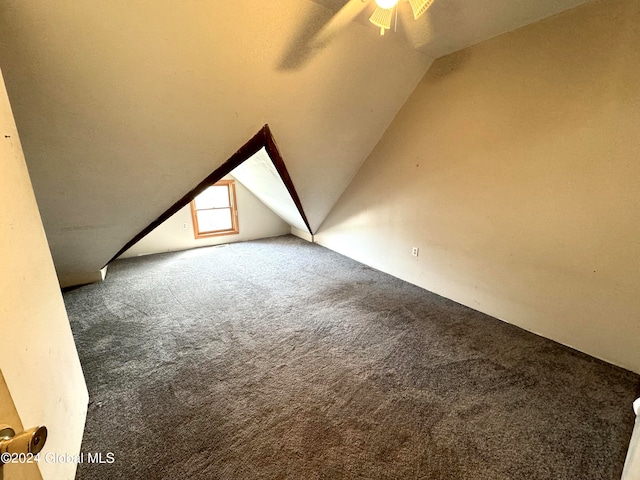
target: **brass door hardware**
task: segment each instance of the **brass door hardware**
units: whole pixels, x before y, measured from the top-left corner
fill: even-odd
[[[47,437],[47,428],[44,426],[40,426],[29,429],[17,434],[15,433],[14,429],[6,425],[0,425],[0,459],[4,453],[15,454],[29,454],[36,455],[41,451],[45,444]]]

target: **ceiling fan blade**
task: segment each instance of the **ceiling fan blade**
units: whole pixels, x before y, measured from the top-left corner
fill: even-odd
[[[434,12],[430,10],[425,14],[421,13],[419,19],[415,19],[416,10],[413,9],[413,4],[410,9],[406,3],[415,3],[414,0],[409,0],[398,8],[398,25],[399,23],[398,33],[404,37],[404,41],[415,49],[426,53],[425,49],[436,35],[436,22],[434,22]],[[431,6],[434,0],[415,0],[417,2],[428,3],[427,8]]]
[[[363,12],[369,0],[332,0],[332,2],[339,2],[344,5],[326,21],[323,17],[319,22],[317,17],[311,17],[304,28],[299,31],[284,53],[278,65],[279,70],[295,70],[300,68],[318,52],[328,45],[332,39],[338,35]],[[326,2],[313,0],[326,8]]]
[[[430,7],[434,0],[409,0],[414,17],[416,20]]]
[[[376,8],[369,20],[371,23],[380,28],[380,34],[384,36],[385,29],[390,29],[393,15],[393,9],[384,9],[380,7],[376,7]]]
[[[324,45],[329,41],[336,36],[354,20],[362,11],[366,5],[367,0],[349,0],[314,37],[311,43],[315,47],[320,47]]]

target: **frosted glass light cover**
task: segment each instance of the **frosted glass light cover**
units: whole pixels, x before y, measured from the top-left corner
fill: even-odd
[[[398,1],[399,0],[376,0],[376,3],[380,8],[385,9],[390,9],[397,5]]]

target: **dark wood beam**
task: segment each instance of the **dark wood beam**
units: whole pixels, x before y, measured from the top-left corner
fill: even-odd
[[[266,150],[287,189],[299,212],[311,236],[313,233],[303,209],[302,205],[286,167],[273,136],[268,125],[265,125],[266,133]]]

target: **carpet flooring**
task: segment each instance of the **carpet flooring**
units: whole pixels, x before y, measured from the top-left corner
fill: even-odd
[[[292,236],[115,261],[105,282],[67,291],[64,296],[91,397],[82,451],[114,453],[114,464],[80,464],[77,477],[81,480],[150,479],[544,479],[619,480],[633,424],[632,402],[639,393],[640,377],[485,315]]]

